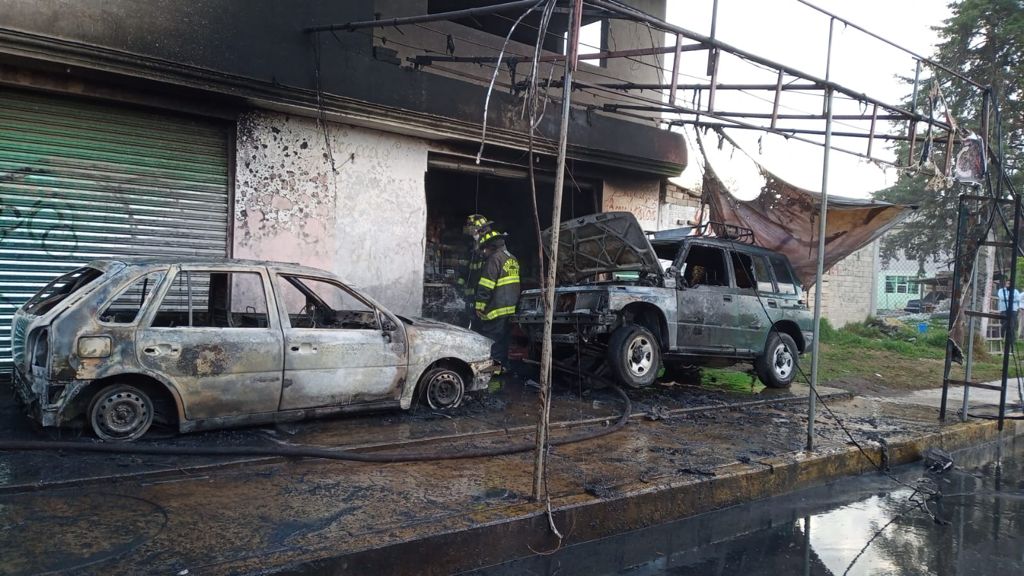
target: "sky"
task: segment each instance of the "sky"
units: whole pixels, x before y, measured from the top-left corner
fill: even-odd
[[[726,43],[818,77],[825,77],[829,18],[796,0],[719,0],[716,38]],[[897,80],[897,76],[913,77],[915,61],[908,55],[837,21],[834,31],[831,80],[887,103],[898,104],[911,88]],[[921,55],[931,57],[937,37],[933,29],[949,16],[947,0],[813,0],[814,4]],[[727,133],[771,171],[790,183],[816,192],[822,189],[823,147],[787,140],[780,136],[745,130],[732,130]],[[895,183],[897,172],[834,150],[830,155],[829,194],[864,198]],[[761,185],[753,163],[727,147],[719,153],[716,137],[708,153],[713,167],[739,198],[753,198]],[[700,34],[709,35],[713,0],[667,0],[667,21]],[[735,58],[723,57],[719,67],[719,82],[775,83],[775,74],[748,66]],[[719,92],[716,96],[716,109],[772,111],[772,91],[753,93],[767,100],[758,100],[753,95]],[[783,92],[779,112],[823,112],[822,97]],[[706,82],[706,53],[683,54],[679,82]],[[689,133],[690,166],[677,181],[684,186],[697,187],[701,178],[700,157],[691,129]],[[867,139],[833,138],[834,146],[866,152]],[[836,101],[835,114],[863,112],[856,103]],[[876,139],[873,156],[896,159],[884,144]],[[835,121],[834,130],[854,130]],[[824,130],[824,121],[805,126]],[[880,122],[878,131],[894,131]],[[671,70],[671,55],[664,67]]]

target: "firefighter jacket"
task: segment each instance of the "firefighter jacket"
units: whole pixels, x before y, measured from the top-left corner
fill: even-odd
[[[475,309],[483,320],[489,321],[515,314],[520,292],[520,268],[518,260],[510,254],[502,241],[497,248],[484,262],[476,289],[475,304]]]
[[[470,252],[468,265],[461,271],[457,283],[462,294],[468,306],[472,306],[473,301],[479,281],[480,273],[484,263],[484,257],[481,251],[475,249]]]

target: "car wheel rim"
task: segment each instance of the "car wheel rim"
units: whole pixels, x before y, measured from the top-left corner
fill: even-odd
[[[433,408],[438,409],[451,408],[457,406],[461,400],[463,392],[463,385],[461,377],[452,372],[444,372],[433,377],[429,383],[427,393],[428,404]]]
[[[654,349],[650,340],[645,337],[641,336],[634,339],[630,344],[627,350],[627,362],[630,373],[634,376],[639,377],[643,377],[651,371],[653,363],[654,353]]]
[[[789,377],[792,373],[794,369],[794,359],[788,347],[784,344],[779,344],[776,348],[773,355],[774,360],[773,365],[773,371],[778,378],[783,380]]]
[[[146,400],[137,394],[127,391],[121,391],[103,398],[98,405],[95,419],[100,433],[112,439],[121,439],[130,438],[144,428],[152,415]]]

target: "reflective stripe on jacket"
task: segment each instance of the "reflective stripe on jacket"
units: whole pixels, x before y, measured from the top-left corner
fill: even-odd
[[[520,292],[520,268],[518,260],[503,248],[499,248],[487,258],[483,265],[477,285],[475,308],[481,315],[484,320],[493,320],[515,314]]]
[[[483,254],[477,250],[473,250],[470,255],[470,259],[467,267],[463,269],[457,282],[460,287],[466,302],[469,303],[473,301],[483,265]]]

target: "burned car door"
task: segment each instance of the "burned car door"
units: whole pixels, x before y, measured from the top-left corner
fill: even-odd
[[[275,279],[285,337],[285,377],[280,406],[282,410],[390,400],[399,401],[407,369],[405,347],[395,343],[398,327],[369,301],[339,282],[329,279],[279,273]]]
[[[283,354],[283,338],[277,315],[269,313],[269,278],[264,268],[248,267],[183,265],[179,267],[164,291],[159,304],[148,311],[136,336],[136,348],[140,365],[170,381],[181,396],[187,418],[193,420],[276,411],[282,386]]]
[[[677,287],[678,344],[684,353],[697,352],[721,353],[732,348],[726,334],[733,297],[733,291],[730,285],[724,250],[717,247],[696,243],[689,243],[684,249],[679,267],[679,280]]]
[[[776,290],[767,259],[764,255],[738,250],[731,250],[730,255],[736,288],[735,301],[735,322],[732,328],[737,348],[742,352],[758,355],[764,348],[769,329],[780,317],[779,301],[775,296]]]

